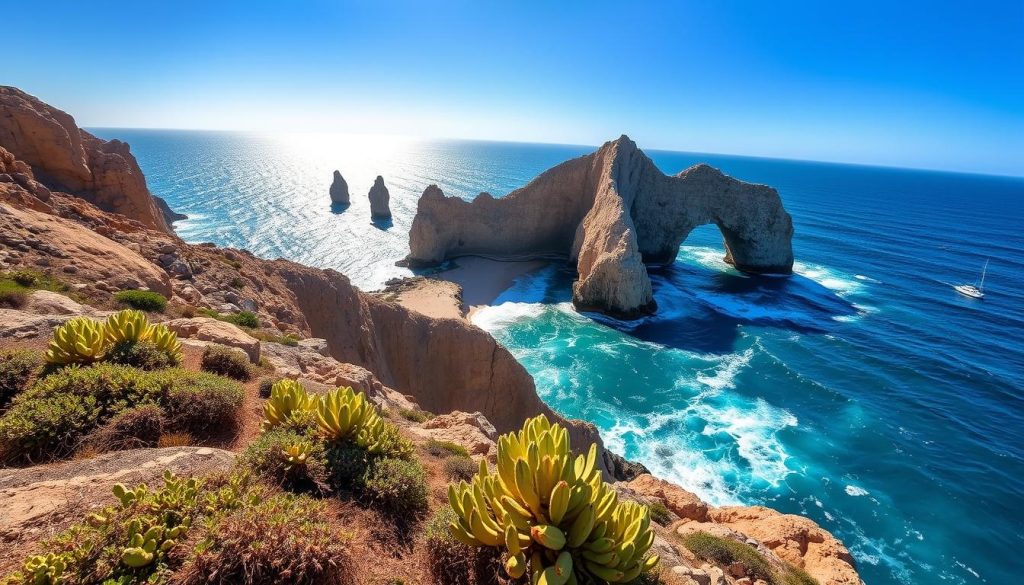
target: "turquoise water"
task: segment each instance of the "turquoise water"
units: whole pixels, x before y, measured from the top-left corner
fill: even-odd
[[[571,273],[554,264],[522,278],[495,306],[477,313],[474,320],[505,344],[534,376],[544,400],[562,413],[595,421],[610,446],[715,503],[759,503],[810,516],[848,543],[868,584],[1013,583],[1020,578],[1024,524],[1024,180],[1018,179],[666,152],[648,152],[670,174],[704,160],[741,179],[775,185],[795,220],[796,274],[790,278],[747,278],[721,262],[722,241],[713,227],[700,228],[687,240],[674,266],[653,274],[659,315],[639,322],[621,323],[575,313],[568,304]],[[426,185],[437,182],[447,193],[470,198],[482,189],[501,195],[564,159],[591,151],[588,147],[321,136],[284,136],[98,129],[99,136],[129,141],[154,191],[192,218],[176,226],[183,238],[248,248],[265,257],[282,257],[343,271],[366,290],[407,271],[392,265],[404,255],[416,200]],[[365,195],[378,173],[391,189],[394,222],[372,223]],[[991,258],[984,302],[959,297],[944,282],[974,281],[985,258]],[[354,202],[347,210],[332,209],[326,192],[335,167],[348,179]]]

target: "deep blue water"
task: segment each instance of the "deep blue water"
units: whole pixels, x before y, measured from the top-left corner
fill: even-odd
[[[714,226],[693,232],[674,266],[653,274],[659,315],[637,323],[616,323],[574,313],[568,303],[571,274],[555,265],[526,276],[474,320],[507,345],[535,377],[542,396],[557,411],[597,423],[610,446],[716,503],[758,503],[809,516],[847,542],[867,584],[1012,583],[1020,578],[1024,528],[1024,179],[653,151],[647,153],[669,174],[703,160],[741,179],[776,186],[795,221],[796,274],[789,278],[747,278],[721,262],[722,244]],[[364,289],[406,272],[392,264],[407,253],[407,234],[418,196],[430,182],[467,199],[482,190],[502,195],[558,162],[593,150],[588,147],[447,141],[425,142],[333,136],[279,136],[161,131],[97,130],[97,135],[129,141],[155,193],[192,218],[177,225],[183,238],[247,248],[264,257],[282,257],[343,271]],[[394,221],[372,224],[365,195],[377,174],[383,175],[391,191]],[[985,258],[991,258],[984,302],[960,297],[945,282],[974,282]],[[355,201],[348,210],[331,209],[327,191],[333,169],[342,169]]]

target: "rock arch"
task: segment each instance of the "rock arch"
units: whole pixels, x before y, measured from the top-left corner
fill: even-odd
[[[688,234],[697,226],[712,223],[719,227],[726,245],[726,260],[743,272],[789,274],[792,270],[792,222],[774,188],[738,181],[703,163],[668,177],[625,135],[591,154],[561,164],[543,173],[524,187],[498,199],[484,192],[471,202],[444,196],[436,186],[429,186],[419,201],[410,236],[409,265],[432,265],[457,256],[476,255],[505,259],[519,259],[566,254],[576,265],[578,277],[573,286],[573,301],[578,309],[598,311],[628,319],[656,310],[646,264],[671,264]]]

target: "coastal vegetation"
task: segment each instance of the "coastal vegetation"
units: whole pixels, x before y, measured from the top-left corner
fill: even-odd
[[[118,292],[113,296],[118,303],[141,311],[154,312],[163,312],[167,305],[167,299],[162,295],[153,291],[133,290],[126,290]]]

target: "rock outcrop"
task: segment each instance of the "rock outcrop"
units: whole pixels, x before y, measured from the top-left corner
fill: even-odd
[[[0,145],[33,169],[36,179],[52,190],[59,190],[80,196],[104,210],[114,212],[138,221],[149,228],[169,233],[171,229],[163,213],[150,195],[143,175],[127,144],[118,140],[104,141],[78,128],[71,116],[16,88],[0,85]]]
[[[246,354],[251,363],[259,363],[261,354],[261,346],[258,340],[233,324],[207,317],[195,317],[176,319],[165,322],[166,326],[177,334],[180,338],[195,339],[241,350]]]
[[[384,219],[391,217],[391,212],[389,206],[389,192],[381,176],[377,176],[374,183],[369,192],[368,196],[371,207],[371,215],[373,218]]]
[[[350,203],[350,196],[347,183],[341,174],[339,170],[335,170],[333,176],[333,181],[329,189],[329,193],[331,198],[332,203],[346,205]]]
[[[445,195],[435,186],[428,187],[420,199],[410,234],[410,266],[434,265],[454,257],[470,255],[508,259],[566,256],[576,265],[578,277],[573,286],[573,303],[582,310],[600,311],[622,317],[632,317],[656,310],[646,265],[672,263],[687,235],[696,227],[714,222],[723,234],[727,261],[743,272],[789,274],[792,269],[792,222],[774,188],[737,181],[706,165],[696,165],[674,176],[667,176],[625,135],[590,154],[561,164],[545,172],[525,186],[499,199],[483,192],[471,202]]]

